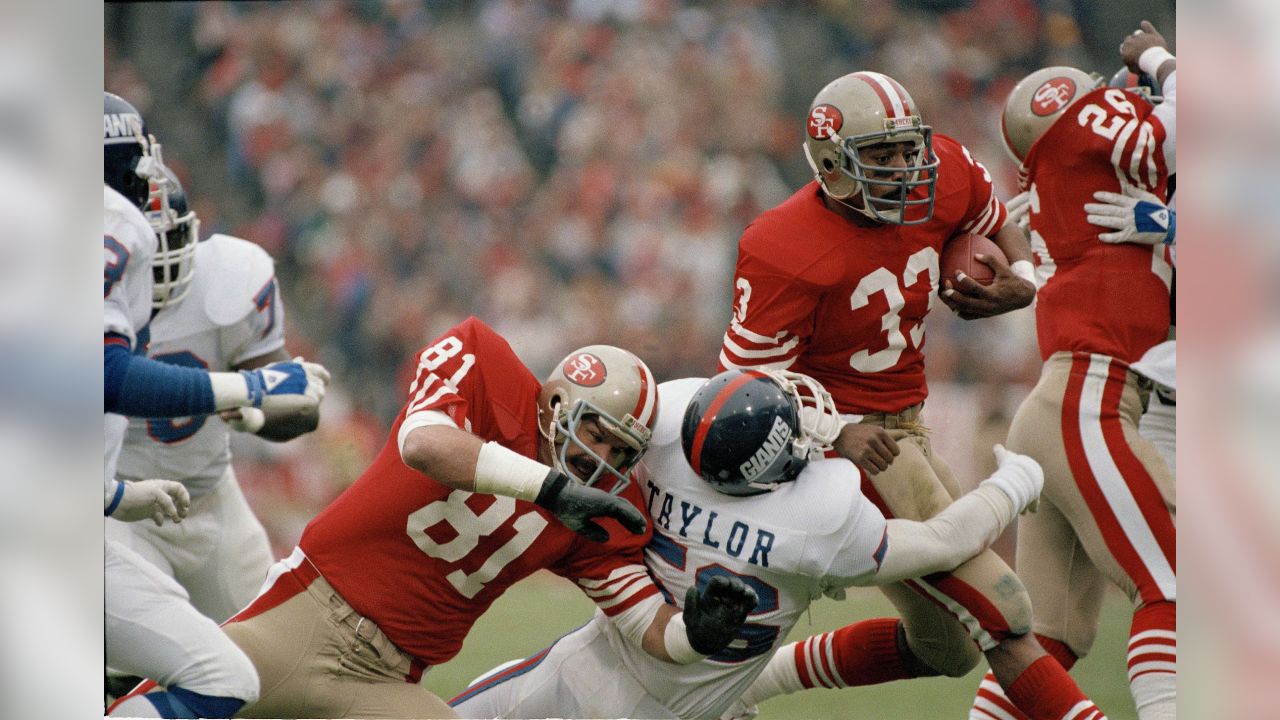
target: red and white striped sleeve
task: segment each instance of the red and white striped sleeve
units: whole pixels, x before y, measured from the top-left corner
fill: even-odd
[[[744,245],[740,249],[735,281],[735,299],[733,316],[724,335],[718,366],[719,370],[765,367],[782,370],[790,367],[807,347],[812,328],[814,310],[819,296],[800,278],[792,277],[781,272],[770,262],[751,253]]]
[[[576,582],[583,591],[607,616],[616,617],[639,604],[647,598],[655,598],[660,596],[659,590],[650,577],[646,568],[641,564],[630,564],[617,567],[604,579],[577,578]]]
[[[982,163],[973,158],[968,149],[961,145],[971,188],[971,201],[969,210],[964,219],[960,231],[989,237],[1002,228],[1007,219],[1008,212],[996,195],[991,175]]]

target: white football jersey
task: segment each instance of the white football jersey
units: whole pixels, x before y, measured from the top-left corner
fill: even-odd
[[[681,448],[680,427],[685,408],[704,380],[683,379],[659,385],[659,418],[639,475],[655,533],[644,554],[652,577],[674,603],[682,606],[687,588],[717,575],[737,576],[756,591],[760,602],[731,646],[705,660],[678,668],[660,661],[623,639],[611,623],[606,623],[612,646],[647,692],[681,717],[717,717],[750,685],[812,601],[829,589],[849,587],[875,573],[885,552],[887,523],[883,515],[860,491],[861,473],[850,461],[837,458],[812,461],[795,480],[770,493],[746,497],[720,494],[691,470]]]
[[[164,362],[225,372],[245,361],[272,352],[284,346],[284,316],[271,257],[253,242],[217,233],[198,244],[193,263],[195,271],[188,295],[178,305],[165,308],[151,321],[148,357]],[[131,418],[118,468],[119,477],[130,479],[165,478],[184,482],[194,498],[204,495],[221,479],[230,461],[229,428],[218,416],[214,415],[190,418],[158,419]]]
[[[153,278],[151,264],[157,245],[156,237],[142,212],[119,192],[104,184],[104,336],[109,333],[124,337],[131,352],[141,352],[145,350],[147,322],[150,316]],[[117,461],[124,438],[127,419],[120,415],[105,413],[105,451],[104,478],[106,498],[104,506],[110,504]]]

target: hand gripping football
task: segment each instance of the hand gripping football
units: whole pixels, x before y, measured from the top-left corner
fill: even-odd
[[[1008,261],[1003,252],[995,243],[985,236],[963,233],[951,238],[944,244],[940,258],[941,279],[955,279],[956,273],[961,272],[983,285],[989,285],[994,279],[994,272],[988,265],[974,258],[975,253]]]

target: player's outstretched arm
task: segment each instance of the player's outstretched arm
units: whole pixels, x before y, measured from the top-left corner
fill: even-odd
[[[637,508],[622,498],[579,483],[560,471],[493,442],[484,442],[478,437],[457,427],[444,413],[439,412],[440,422],[413,428],[401,438],[401,455],[405,464],[448,486],[468,491],[508,496],[533,502],[547,509],[568,527],[592,541],[603,542],[608,539],[608,532],[592,519],[606,517],[616,519],[625,529],[634,534],[645,532],[646,520]]]
[[[1166,39],[1154,27],[1149,21],[1143,20],[1140,24],[1140,28],[1129,35],[1122,42],[1120,48],[1121,59],[1132,73],[1145,72],[1155,79],[1158,86],[1163,87],[1165,81],[1176,69],[1176,58],[1169,53]]]
[[[104,337],[104,411],[131,417],[162,418],[211,414],[226,409],[249,406],[264,410],[285,412],[317,406],[323,397],[329,378],[327,370],[319,364],[307,362],[278,362],[256,370],[237,372],[207,372],[201,369],[178,366],[131,354],[127,338],[108,332]]]
[[[1020,513],[1035,510],[1043,484],[1043,472],[1039,464],[1029,457],[1010,452],[998,444],[994,449],[1000,467],[992,476],[934,517],[922,522],[899,519],[888,520],[886,553],[878,572],[859,581],[860,585],[880,585],[952,569],[987,548]]]
[[[318,427],[320,417],[319,404],[286,410],[274,410],[269,413],[257,408],[245,407],[222,411],[218,414],[235,431],[255,434],[264,439],[275,442],[284,442],[313,431]],[[274,352],[247,360],[233,367],[238,371],[251,371],[278,362],[289,362],[291,358],[284,348],[279,348]],[[305,359],[298,357],[291,360],[301,363]]]

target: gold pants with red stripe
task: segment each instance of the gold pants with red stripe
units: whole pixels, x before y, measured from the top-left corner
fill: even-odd
[[[993,649],[1006,637],[1022,635],[1031,630],[1031,604],[1023,585],[1005,561],[989,548],[950,572],[934,574],[880,588],[903,617],[908,646],[919,660],[940,674],[962,677],[982,659],[979,652]],[[921,520],[934,516],[960,496],[960,489],[949,467],[933,452],[924,427],[919,423],[919,405],[895,414],[874,413],[864,416],[861,422],[883,426],[898,444],[900,453],[886,470],[872,476],[863,491],[888,517]]]
[[[1045,469],[1045,484],[1038,512],[1020,518],[1016,565],[1033,601],[1036,632],[1066,643],[1077,656],[1086,655],[1094,640],[1106,582],[1120,587],[1136,605],[1176,600],[1176,501],[1174,477],[1154,445],[1140,435],[1138,428],[1144,405],[1143,380],[1121,361],[1098,354],[1059,352],[1046,361],[1039,382],[1017,412],[1011,426],[1008,449],[1034,457]]]
[[[417,683],[424,668],[398,647],[370,620],[359,615],[318,572],[298,549],[293,555],[272,567],[266,587],[256,600],[222,626],[227,636],[248,655],[262,680],[259,701],[244,707],[236,717],[297,718],[454,718],[458,715],[441,699]]]

